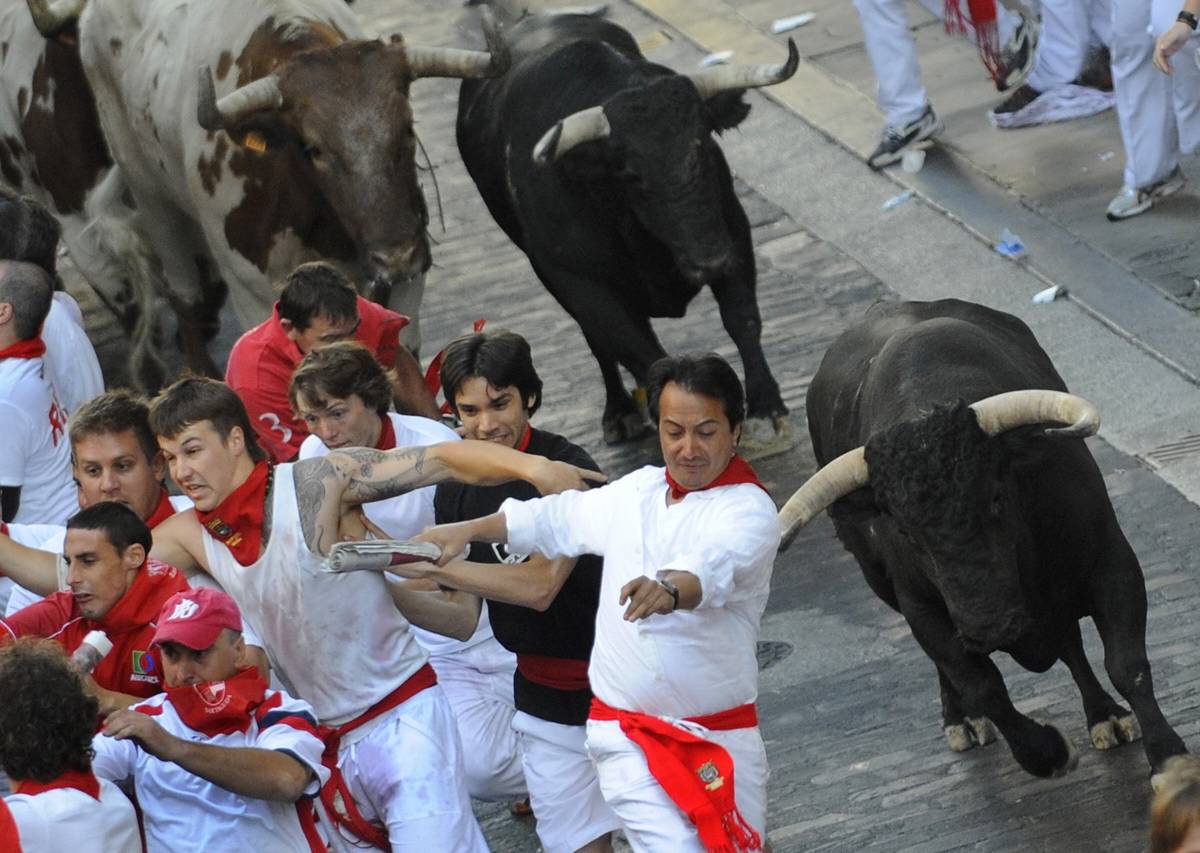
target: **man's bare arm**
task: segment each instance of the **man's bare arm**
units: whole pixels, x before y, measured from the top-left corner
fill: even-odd
[[[447,587],[492,600],[543,611],[552,604],[575,565],[575,558],[563,557],[551,559],[539,554],[532,554],[527,561],[516,564],[488,564],[456,559],[441,567],[424,561],[393,567],[392,571],[410,578],[427,578]]]
[[[201,535],[201,529],[193,509],[170,516],[152,530],[152,545],[150,556],[160,562],[176,567],[188,578],[199,572],[207,571]]]
[[[391,580],[387,579],[389,592],[397,609],[414,625],[423,629],[462,641],[469,639],[477,628],[481,607],[481,600],[476,596],[466,592],[441,590],[435,584],[417,580]]]
[[[0,575],[7,577],[26,589],[41,596],[51,595],[58,590],[58,565],[59,555],[52,552],[27,547],[0,533]]]

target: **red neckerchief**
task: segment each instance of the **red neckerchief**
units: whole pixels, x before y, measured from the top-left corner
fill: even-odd
[[[166,688],[168,699],[182,720],[189,728],[209,736],[247,731],[254,717],[254,711],[264,702],[267,685],[254,667],[246,667],[231,678],[220,681]]]
[[[208,532],[227,546],[239,564],[250,567],[259,557],[262,535],[266,494],[272,468],[266,460],[257,463],[248,478],[211,511],[196,510],[197,517]]]
[[[748,462],[735,453],[726,467],[718,476],[704,486],[694,489],[690,489],[677,483],[671,475],[669,469],[666,470],[666,480],[670,489],[671,497],[677,500],[694,491],[701,491],[721,486],[745,483],[749,483],[757,486],[767,492],[766,488],[759,480],[755,472]]]
[[[526,452],[532,437],[532,427],[527,423],[524,432],[515,449],[516,449],[520,452]]]
[[[375,445],[375,449],[383,451],[394,449],[397,445],[395,432],[393,424],[389,416],[385,414],[381,416],[382,424],[380,436]]]
[[[30,359],[43,356],[46,351],[46,345],[40,337],[20,341],[0,351],[0,359],[7,358],[19,358]]]
[[[164,596],[162,582],[180,578],[179,571],[173,567],[148,560],[139,569],[132,585],[100,620],[84,620],[112,636],[143,628],[154,621],[158,615],[165,599],[170,593]],[[186,584],[179,583],[182,588],[186,588]]]
[[[70,770],[65,772],[50,782],[42,783],[35,780],[11,780],[13,792],[24,795],[35,796],[50,790],[63,789],[73,789],[78,790],[99,801],[100,797],[100,784],[91,770],[83,771]]]
[[[159,524],[175,514],[175,509],[169,498],[169,495],[165,487],[160,488],[160,497],[150,517],[145,520],[146,525],[152,530]]]
[[[999,82],[1002,65],[1001,47],[997,22],[997,13],[995,0],[945,0],[944,9],[945,31],[950,34],[968,35],[973,31],[982,61],[993,80]]]

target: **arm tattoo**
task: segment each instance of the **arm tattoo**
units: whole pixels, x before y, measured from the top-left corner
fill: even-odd
[[[436,482],[443,467],[428,458],[426,446],[402,448],[387,452],[359,447],[338,452],[353,464],[341,466],[348,479],[344,496],[345,503],[358,504],[390,498]]]
[[[338,472],[325,456],[296,463],[293,468],[297,506],[303,535],[306,543],[314,554],[326,554],[336,539],[336,528],[333,537],[329,537],[325,522],[321,517],[321,512],[326,502],[328,491],[326,480],[338,480]],[[336,518],[337,507],[330,510]]]

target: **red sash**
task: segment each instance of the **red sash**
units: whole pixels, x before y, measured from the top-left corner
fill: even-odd
[[[946,0],[944,9],[945,31],[950,34],[967,35],[973,29],[982,62],[993,80],[999,83],[1002,59],[997,22],[997,14],[995,0]],[[966,6],[966,11],[961,7]]]
[[[594,696],[589,717],[594,720],[618,721],[623,733],[643,750],[651,773],[669,796],[697,828],[701,841],[709,853],[739,853],[761,850],[761,837],[744,819],[737,807],[734,795],[734,766],[732,758],[724,748],[653,716],[614,708]],[[712,714],[685,719],[711,730],[722,731],[754,727],[758,724],[755,705],[751,703]]]
[[[212,536],[225,544],[239,564],[247,568],[258,560],[261,545],[266,493],[270,486],[272,468],[269,462],[259,461],[255,466],[248,478],[211,511],[195,510],[196,516],[204,527]]]
[[[520,653],[517,656],[517,670],[530,682],[553,689],[563,691],[576,691],[591,688],[588,676],[589,661]]]
[[[327,815],[336,825],[329,830],[336,833],[338,825],[344,827],[361,840],[383,851],[391,851],[391,847],[386,829],[370,822],[358,810],[337,764],[341,740],[347,734],[400,705],[420,692],[437,684],[436,674],[429,664],[425,664],[396,689],[359,716],[335,728],[322,726],[318,732],[325,744],[322,763],[331,773],[330,780],[321,788],[320,797]]]

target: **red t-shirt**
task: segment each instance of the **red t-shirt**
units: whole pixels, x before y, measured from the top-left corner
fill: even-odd
[[[224,379],[243,401],[261,444],[276,462],[293,461],[308,433],[306,425],[293,414],[288,397],[291,376],[304,356],[281,328],[277,302],[270,318],[242,335],[231,350]],[[393,366],[399,345],[399,333],[409,322],[408,318],[359,296],[357,302],[360,324],[353,338],[373,352],[377,361],[387,369]]]
[[[190,589],[186,579],[175,567],[150,559],[141,569],[131,587],[101,620],[94,621],[83,617],[78,610],[71,592],[61,591],[20,610],[7,619],[0,619],[0,642],[6,634],[14,638],[33,636],[55,639],[69,655],[76,650],[91,630],[103,630],[113,644],[113,649],[97,666],[92,675],[97,684],[106,689],[145,698],[155,695],[163,690],[161,658],[150,644],[156,629],[155,621],[165,601],[176,593]]]

